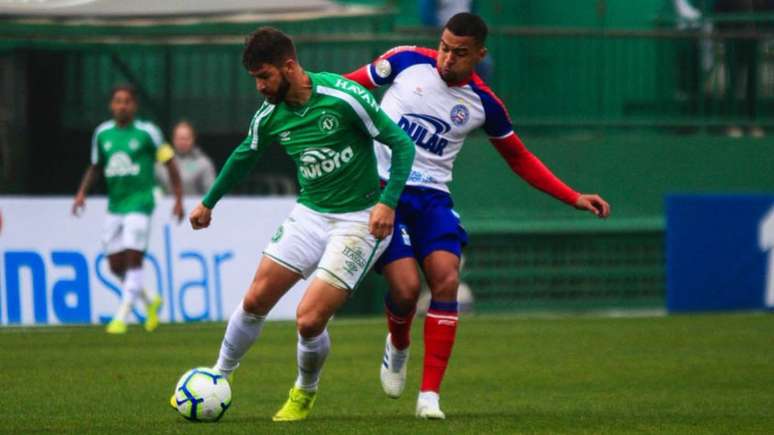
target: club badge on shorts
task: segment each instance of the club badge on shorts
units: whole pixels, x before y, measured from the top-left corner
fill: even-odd
[[[271,241],[274,243],[278,242],[282,237],[284,233],[284,229],[282,224],[277,229],[273,236],[272,235]]]

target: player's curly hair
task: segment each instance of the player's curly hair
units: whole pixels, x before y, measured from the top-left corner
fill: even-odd
[[[486,40],[488,32],[488,28],[482,18],[474,14],[463,12],[464,13],[459,13],[451,17],[444,27],[457,36],[466,36],[473,37],[476,43],[483,47]]]
[[[261,65],[268,64],[279,67],[288,59],[296,60],[296,51],[293,43],[289,36],[274,28],[270,27],[261,27],[251,34],[246,38],[242,61],[245,68],[249,71],[254,71],[259,69]]]
[[[122,83],[116,85],[112,87],[110,94],[111,101],[115,96],[116,93],[120,92],[124,92],[128,93],[133,100],[137,102],[137,91],[135,87],[130,84]]]

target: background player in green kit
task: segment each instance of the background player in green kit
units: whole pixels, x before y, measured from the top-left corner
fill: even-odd
[[[297,176],[301,189],[297,204],[266,248],[253,280],[242,301],[230,318],[215,368],[227,377],[236,369],[241,359],[260,333],[266,316],[279,299],[300,279],[314,275],[297,309],[297,352],[298,376],[285,404],[272,418],[276,421],[300,420],[307,417],[315,400],[320,373],[331,345],[326,328],[329,319],[354,290],[389,242],[394,220],[394,209],[410,170],[414,155],[414,146],[407,135],[382,112],[372,95],[362,87],[336,74],[305,72],[298,62],[292,41],[277,29],[261,28],[248,38],[243,55],[243,65],[255,80],[257,89],[266,99],[253,118],[246,139],[235,149],[207,195],[191,213],[190,220],[194,229],[206,228],[211,222],[211,210],[219,199],[250,170],[267,145],[278,142],[297,164]],[[380,190],[372,142],[373,138],[387,145],[393,150],[391,176],[384,190]],[[182,404],[173,396],[171,405]]]
[[[174,215],[181,221],[183,217],[182,192],[179,174],[170,146],[163,144],[163,136],[158,128],[152,123],[134,119],[138,106],[135,92],[131,86],[119,86],[113,89],[109,107],[114,119],[101,123],[95,130],[92,140],[91,164],[86,170],[72,206],[72,214],[77,215],[85,206],[86,195],[102,169],[106,180],[108,196],[108,215],[103,232],[102,242],[108,258],[111,271],[122,280],[122,300],[118,310],[107,327],[107,332],[115,334],[125,333],[127,329],[126,322],[135,300],[140,299],[145,303],[147,311],[145,329],[152,332],[158,325],[158,312],[162,302],[158,293],[144,287],[142,263],[149,239],[150,217],[154,208],[154,163],[157,159],[164,162],[169,173],[175,195]]]

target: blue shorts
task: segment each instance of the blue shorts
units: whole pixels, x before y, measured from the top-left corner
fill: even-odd
[[[463,247],[468,243],[468,237],[460,222],[459,216],[453,209],[453,203],[450,195],[446,192],[435,189],[416,186],[406,186],[399,200],[396,210],[394,232],[390,244],[375,266],[379,271],[383,266],[401,258],[413,257],[421,264],[424,258],[434,251],[448,251],[460,257]]]

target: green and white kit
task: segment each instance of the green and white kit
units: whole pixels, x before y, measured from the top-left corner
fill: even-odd
[[[108,201],[108,216],[103,231],[102,242],[108,254],[128,249],[143,251],[147,249],[151,215],[154,208],[153,188],[155,184],[154,177],[154,164],[157,159],[169,160],[173,155],[158,152],[163,142],[163,137],[159,129],[153,123],[135,120],[122,127],[111,120],[101,124],[96,128],[92,138],[91,164],[102,166],[107,185]]]
[[[329,249],[310,249],[307,258],[301,261],[296,253],[305,248],[293,246],[302,243],[304,237],[315,237],[314,245],[325,247],[346,239],[340,250],[342,256],[357,251],[367,258],[379,246],[386,245],[385,240],[378,243],[368,231],[369,210],[378,202],[395,208],[413,162],[414,146],[410,139],[379,107],[375,99],[365,88],[336,74],[307,72],[312,84],[312,95],[303,106],[290,106],[283,102],[276,105],[264,103],[254,115],[246,138],[233,152],[202,202],[207,208],[213,208],[217,201],[247,174],[269,144],[276,143],[283,147],[296,164],[300,191],[298,205],[281,229],[286,239],[271,243],[265,254],[281,264],[307,277],[316,267],[325,271],[320,276],[338,287],[353,290],[372,263],[363,262],[356,280],[343,277],[331,279],[329,275],[347,266],[339,259],[329,260],[339,255],[328,255]],[[382,191],[380,187],[373,147],[374,139],[393,148],[390,180]],[[302,221],[305,230],[299,230],[300,237],[290,236]],[[335,225],[337,219],[348,224]]]

